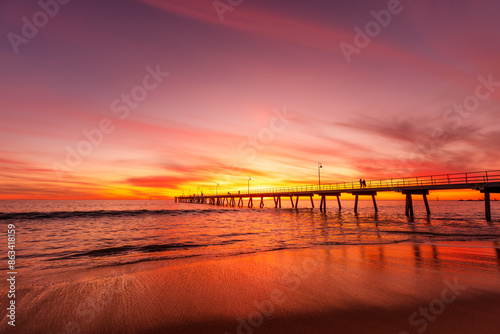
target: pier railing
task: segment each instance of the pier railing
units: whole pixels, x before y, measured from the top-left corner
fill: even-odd
[[[286,187],[282,187],[258,189],[250,189],[250,192],[241,190],[238,194],[244,195],[249,194],[297,193],[306,192],[331,191],[340,191],[366,189],[382,189],[408,187],[430,186],[449,185],[480,184],[500,182],[500,170],[462,173],[444,174],[397,178],[373,180],[366,180],[366,187],[362,186],[360,182],[356,181],[316,185],[309,185]],[[237,193],[231,192],[233,195]]]

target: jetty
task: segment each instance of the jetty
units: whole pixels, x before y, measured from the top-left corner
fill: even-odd
[[[485,212],[486,220],[491,222],[491,205],[490,194],[500,194],[500,169],[488,171],[457,173],[374,180],[366,180],[366,185],[359,181],[312,185],[257,189],[248,189],[219,194],[181,196],[175,197],[175,202],[235,206],[241,207],[246,206],[253,208],[255,199],[260,200],[258,207],[264,208],[264,199],[273,198],[275,208],[282,208],[282,198],[290,198],[292,208],[298,208],[300,198],[309,198],[312,208],[314,208],[314,196],[320,196],[320,211],[326,212],[327,197],[336,197],[339,209],[342,208],[340,198],[343,193],[355,195],[354,213],[358,213],[358,201],[360,197],[367,196],[372,198],[374,209],[378,213],[376,197],[379,192],[396,192],[406,196],[405,214],[409,217],[414,217],[413,202],[413,195],[422,196],[425,204],[427,215],[432,215],[427,197],[430,191],[470,189],[484,194]]]

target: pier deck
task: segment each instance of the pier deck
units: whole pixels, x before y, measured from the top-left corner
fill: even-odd
[[[320,206],[320,211],[326,211],[326,197],[336,197],[339,209],[341,209],[340,196],[344,193],[355,195],[355,205],[354,210],[357,214],[358,200],[360,196],[371,196],[375,211],[379,212],[375,198],[378,192],[398,192],[406,196],[405,214],[410,217],[414,217],[412,195],[422,195],[425,203],[427,214],[431,214],[430,208],[427,198],[429,191],[469,189],[479,191],[484,194],[486,220],[491,221],[491,211],[490,194],[500,193],[500,170],[488,171],[446,174],[375,180],[366,180],[366,188],[358,181],[317,185],[312,185],[257,189],[251,189],[243,191],[229,192],[225,194],[196,195],[175,197],[176,202],[210,204],[215,205],[244,206],[244,199],[248,201],[247,207],[253,207],[254,198],[260,199],[259,207],[264,207],[264,198],[274,198],[275,208],[281,208],[281,199],[289,197],[293,208],[297,208],[300,197],[309,197],[313,208],[314,204],[313,197],[317,195],[321,197]]]

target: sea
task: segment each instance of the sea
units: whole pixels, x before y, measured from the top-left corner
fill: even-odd
[[[10,225],[15,227],[16,269],[25,271],[66,270],[113,266],[124,264],[202,256],[221,257],[283,249],[310,248],[324,246],[390,244],[405,242],[428,244],[440,244],[454,242],[466,242],[470,244],[485,242],[498,250],[500,246],[500,203],[492,202],[492,223],[485,220],[484,203],[477,201],[430,201],[432,215],[428,218],[423,202],[415,200],[415,219],[405,217],[405,201],[378,201],[379,212],[375,214],[372,201],[360,201],[357,215],[353,213],[354,201],[344,200],[340,211],[336,200],[327,202],[327,210],[323,214],[319,209],[319,201],[312,209],[309,199],[300,199],[298,209],[294,209],[283,199],[284,208],[276,209],[272,200],[265,201],[265,208],[232,207],[201,204],[177,203],[172,200],[0,200],[0,227],[5,240],[1,242],[0,270],[7,270],[7,231]]]

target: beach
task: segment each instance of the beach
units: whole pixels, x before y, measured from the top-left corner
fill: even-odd
[[[125,1],[1,0],[0,29],[3,33],[0,117],[0,334],[295,334],[357,334],[500,333],[500,43],[500,1],[405,1],[129,0]]]
[[[16,327],[7,326],[5,318],[2,322],[2,333],[402,333],[498,333],[500,329],[500,263],[498,250],[492,242],[461,243],[457,242],[439,245],[408,243],[389,245],[356,245],[273,251],[233,256],[215,257],[198,257],[104,267],[82,270],[55,271],[51,273],[19,275],[16,321]],[[0,298],[3,304],[7,299],[3,292]]]

